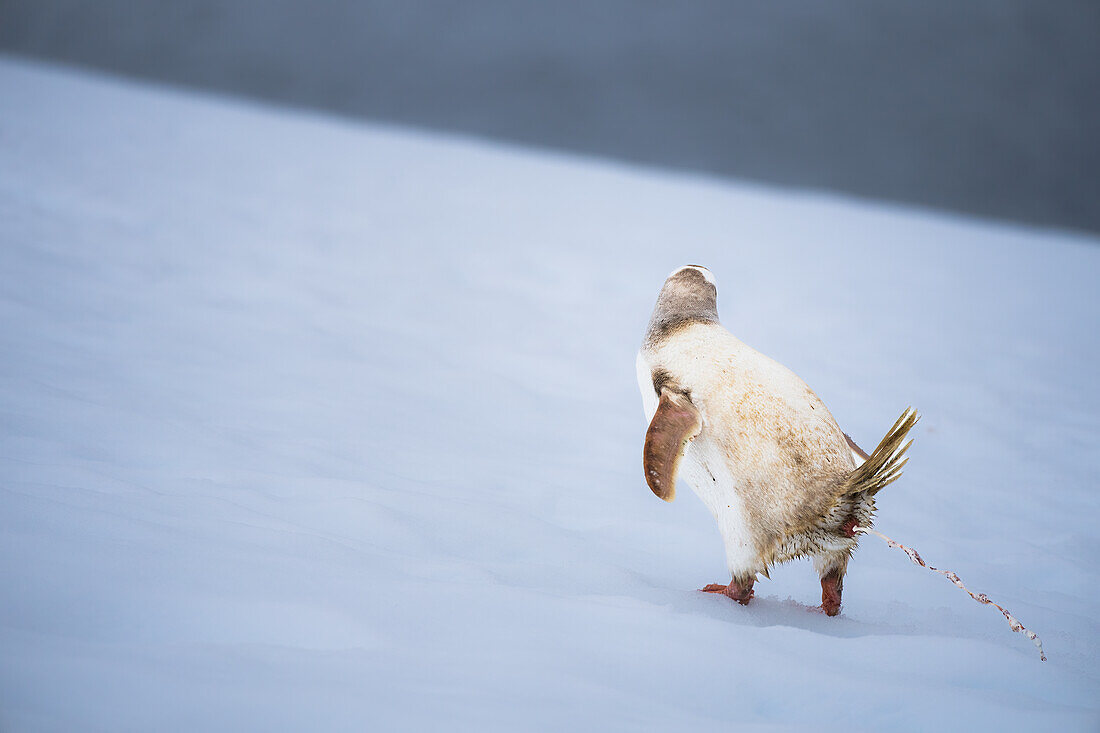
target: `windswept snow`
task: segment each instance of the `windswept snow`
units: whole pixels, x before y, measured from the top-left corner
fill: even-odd
[[[211,100],[5,60],[0,63],[0,726],[4,731],[801,729],[886,730],[1095,730],[1100,723],[1100,486],[1100,340],[1100,244],[1096,240],[644,171]],[[722,319],[738,337],[793,368],[826,400],[846,431],[870,447],[909,403],[923,411],[906,476],[881,494],[878,527],[1000,602],[1043,637],[1048,663],[998,615],[872,538],[865,538],[846,581],[844,615],[831,620],[809,610],[820,594],[808,562],[779,567],[748,609],[692,589],[727,578],[715,523],[689,490],[670,506],[652,497],[639,470],[644,421],[634,378],[634,354],[664,274],[684,263],[703,263],[716,275]]]

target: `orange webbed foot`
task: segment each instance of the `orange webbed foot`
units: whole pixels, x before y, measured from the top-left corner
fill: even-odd
[[[709,584],[699,590],[702,592],[709,593],[719,593],[725,595],[743,605],[747,605],[754,597],[753,582],[739,584],[732,581],[729,585],[715,584]]]
[[[822,601],[821,610],[827,615],[831,617],[836,616],[840,613],[843,584],[843,577],[839,571],[835,570],[828,573],[821,578],[822,596]]]

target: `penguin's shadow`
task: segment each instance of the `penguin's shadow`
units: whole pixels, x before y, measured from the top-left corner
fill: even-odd
[[[675,610],[694,615],[701,614],[717,620],[742,626],[762,627],[785,626],[837,637],[856,637],[882,633],[882,629],[874,628],[861,621],[841,615],[829,618],[819,608],[789,598],[781,600],[776,596],[756,596],[748,606],[743,606],[723,596],[715,594],[704,594],[696,591],[694,595],[687,595],[674,604]]]
[[[693,591],[689,593],[681,593],[671,600],[671,606],[675,611],[691,615],[701,614],[713,619],[742,626],[759,627],[789,627],[838,638],[891,635],[900,636],[933,636],[959,638],[986,638],[984,634],[972,628],[947,608],[915,609],[900,603],[878,604],[865,610],[869,615],[890,620],[878,620],[851,615],[843,610],[839,616],[827,617],[820,608],[790,598],[782,599],[774,595],[756,596],[748,606],[742,606],[724,596]]]

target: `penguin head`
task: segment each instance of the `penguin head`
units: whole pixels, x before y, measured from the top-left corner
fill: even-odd
[[[712,315],[717,320],[717,297],[716,282],[710,270],[700,265],[685,265],[672,272],[666,280],[658,297],[658,306],[664,306],[666,310],[687,315]]]
[[[649,342],[659,340],[687,323],[698,322],[718,322],[716,285],[712,273],[705,267],[698,265],[686,265],[676,270],[667,277],[658,296],[646,337]]]
[[[709,269],[701,265],[685,265],[672,272],[666,280],[666,284],[674,278],[678,276],[684,276],[690,279],[695,279],[695,275],[701,275],[704,280],[716,289],[716,282],[713,275]]]

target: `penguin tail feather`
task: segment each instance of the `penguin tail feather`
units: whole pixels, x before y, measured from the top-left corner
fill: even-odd
[[[908,460],[904,455],[913,441],[903,442],[910,431],[919,419],[919,415],[912,407],[908,407],[902,414],[864,463],[852,472],[845,481],[841,493],[848,496],[861,495],[873,497],[883,488],[901,476],[902,469]]]

